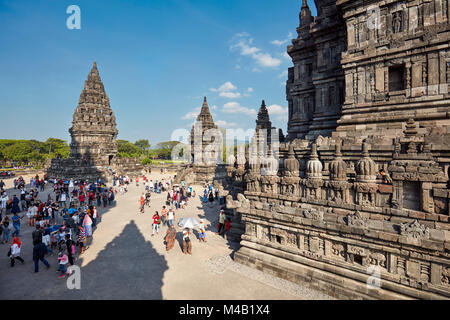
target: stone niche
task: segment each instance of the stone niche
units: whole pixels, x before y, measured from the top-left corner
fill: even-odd
[[[417,181],[407,181],[403,182],[403,208],[417,211],[421,211],[420,194],[420,183]]]

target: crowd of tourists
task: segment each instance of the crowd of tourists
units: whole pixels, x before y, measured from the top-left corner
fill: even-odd
[[[0,229],[2,236],[2,243],[10,246],[8,253],[11,267],[14,267],[16,261],[25,262],[21,255],[22,244],[20,232],[22,219],[26,217],[27,224],[36,229],[32,232],[33,250],[33,261],[35,265],[35,273],[39,272],[39,260],[49,269],[50,265],[45,258],[48,254],[53,255],[57,252],[59,278],[67,276],[67,265],[73,265],[77,254],[81,254],[85,251],[88,240],[92,236],[100,217],[98,208],[111,206],[115,205],[115,189],[107,186],[101,179],[94,182],[51,179],[39,179],[38,175],[30,180],[29,186],[34,189],[27,190],[25,181],[21,176],[14,184],[16,189],[20,190],[20,200],[15,193],[10,200],[4,188],[4,183],[0,184],[1,204],[1,212],[4,216],[1,220]],[[39,196],[39,192],[37,188],[43,185],[45,190],[46,184],[52,184],[52,188],[47,197],[46,201],[42,201]],[[6,211],[11,209],[12,217],[6,216]]]
[[[155,180],[150,180],[144,175],[131,180],[128,176],[114,176],[112,187],[108,187],[103,181],[99,180],[92,182],[41,178],[37,175],[26,184],[22,176],[14,180],[14,190],[11,198],[5,190],[5,183],[0,180],[0,223],[1,243],[9,246],[8,255],[11,267],[15,267],[16,261],[26,263],[21,254],[22,248],[21,224],[25,223],[35,229],[32,233],[34,272],[39,272],[39,262],[50,268],[47,256],[57,255],[58,274],[60,278],[68,276],[67,266],[74,264],[78,255],[83,254],[87,247],[88,239],[92,237],[100,216],[98,208],[111,206],[115,204],[116,193],[126,193],[129,185],[134,180],[137,187],[143,187],[143,191],[139,200],[140,210],[143,214],[146,206],[151,206],[152,193],[165,199],[165,204],[160,211],[154,211],[151,218],[152,228],[152,236],[158,235],[162,226],[166,227],[164,238],[167,253],[173,248],[177,233],[175,219],[176,215],[182,232],[183,254],[192,254],[192,240],[195,239],[194,229],[198,229],[198,242],[206,242],[206,228],[205,221],[201,218],[198,224],[186,226],[179,222],[183,215],[183,211],[196,195],[191,185],[186,185],[184,181],[179,184],[173,184],[172,178]],[[212,207],[217,200],[219,209],[221,205],[218,188],[210,184],[204,184],[203,195],[199,197],[202,201]],[[220,209],[216,234],[223,234],[230,229],[231,220],[225,216],[224,210]],[[40,192],[49,191],[45,201],[41,200]],[[5,213],[10,210],[12,214],[11,218]]]
[[[179,184],[173,184],[171,179],[164,179],[153,182],[144,176],[140,179],[144,183],[145,190],[141,195],[138,201],[140,206],[139,213],[145,213],[145,206],[150,206],[150,201],[152,193],[158,193],[167,192],[165,204],[160,211],[155,211],[151,218],[152,226],[152,236],[158,235],[161,227],[165,225],[167,228],[164,238],[166,246],[166,251],[169,252],[174,246],[177,232],[175,222],[175,216],[177,215],[178,221],[182,222],[183,211],[188,205],[192,198],[196,196],[195,191],[191,185],[186,185],[184,181]],[[179,223],[183,233],[182,239],[183,245],[183,254],[192,254],[192,238],[195,237],[192,225],[185,227],[183,223]],[[216,200],[220,204],[219,189],[211,184],[204,184],[204,194],[202,198],[203,202],[208,202],[211,208]],[[231,219],[225,217],[224,209],[221,209],[219,215],[216,234],[223,234],[230,229]],[[194,226],[198,231],[198,240],[201,242],[206,242],[206,226],[204,220],[200,219],[199,223]],[[140,180],[139,177],[135,179],[137,188],[139,186]]]

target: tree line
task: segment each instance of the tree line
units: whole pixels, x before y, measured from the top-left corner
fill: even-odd
[[[163,160],[170,160],[172,151],[175,146],[180,143],[177,141],[171,141],[161,142],[157,144],[155,148],[152,149],[150,144],[147,139],[140,139],[133,143],[129,141],[125,140],[117,140],[118,152],[119,157],[132,158],[140,158],[143,165],[148,165],[152,163],[152,160],[160,159]]]
[[[42,165],[47,159],[60,158],[67,159],[70,154],[70,148],[67,142],[63,140],[55,138],[49,138],[46,141],[28,140],[0,139],[0,163],[2,166],[15,165]],[[117,140],[118,152],[119,157],[132,158],[139,158],[144,165],[152,164],[152,160],[158,159],[171,160],[172,149],[180,142],[174,141],[159,142],[153,150],[147,139],[140,139],[133,143],[126,140]]]
[[[59,158],[67,158],[70,154],[70,148],[66,141],[54,138],[49,138],[45,141],[31,140],[22,140],[0,139],[0,162],[4,165],[14,163],[20,165],[34,165],[42,163],[48,159]]]

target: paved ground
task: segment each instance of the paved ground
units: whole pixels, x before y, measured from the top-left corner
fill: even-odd
[[[28,227],[24,217],[22,224],[21,237],[23,243],[22,256],[26,262],[23,266],[19,261],[14,268],[10,268],[7,256],[8,245],[0,245],[0,299],[221,299],[225,300],[256,299],[331,299],[324,294],[262,273],[250,268],[236,264],[230,259],[230,255],[236,246],[214,233],[218,214],[218,204],[211,208],[202,206],[200,199],[196,198],[190,201],[186,209],[181,209],[176,212],[176,223],[182,217],[190,216],[204,218],[208,226],[206,244],[193,240],[192,256],[184,255],[181,250],[181,232],[176,236],[179,241],[170,252],[166,252],[163,238],[167,227],[163,226],[159,235],[151,236],[151,216],[155,210],[160,210],[165,201],[166,194],[152,195],[152,206],[143,214],[138,213],[138,198],[144,188],[131,185],[127,194],[123,196],[118,195],[116,206],[101,211],[101,221],[95,231],[89,249],[75,261],[81,268],[81,290],[71,290],[67,288],[65,279],[58,279],[56,271],[57,267],[56,255],[47,257],[51,265],[49,271],[41,264],[39,273],[35,274],[32,259],[32,248],[31,233],[34,228]],[[152,174],[152,179],[162,178],[159,174]],[[44,201],[47,197],[47,191],[40,196]],[[11,186],[13,181],[9,180],[6,186]],[[197,194],[201,193],[201,187],[197,187]],[[15,191],[9,188],[10,193]]]

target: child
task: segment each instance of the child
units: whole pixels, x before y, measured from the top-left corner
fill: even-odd
[[[85,232],[83,227],[79,226],[78,229],[79,227],[78,239],[77,237],[78,242],[77,243],[80,248],[81,252],[80,253],[81,255],[84,251],[84,247],[87,240],[86,235],[85,237]]]
[[[200,219],[200,224],[199,228],[200,232],[199,237],[199,241],[207,242],[206,239],[206,230],[205,225],[203,219]]]
[[[58,278],[62,278],[65,276],[66,272],[66,265],[68,262],[68,257],[66,253],[65,254],[66,248],[65,250],[65,245],[63,245],[62,244],[61,249],[58,254],[59,267],[58,271],[62,272],[61,273],[58,277]]]

